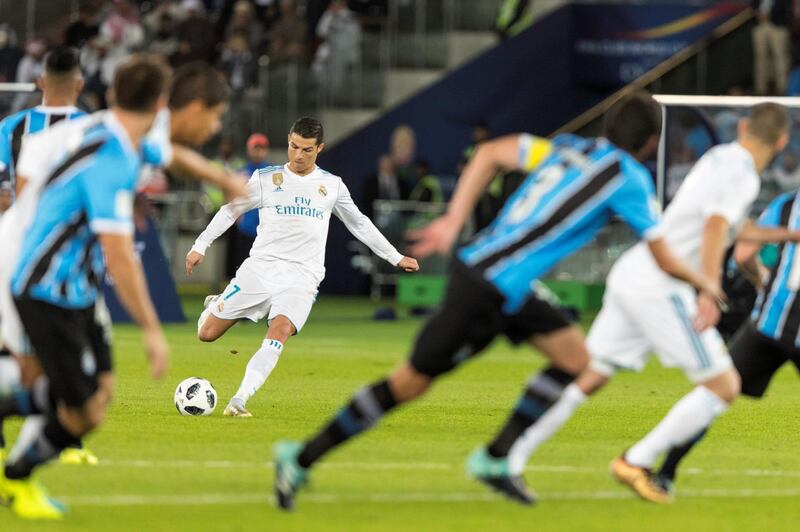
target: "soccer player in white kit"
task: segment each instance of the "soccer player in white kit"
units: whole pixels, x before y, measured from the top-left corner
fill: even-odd
[[[509,454],[510,466],[521,471],[531,454],[558,429],[587,398],[607,383],[617,370],[642,370],[652,349],[664,366],[681,368],[697,386],[679,401],[649,434],[612,462],[610,470],[616,479],[632,488],[643,499],[659,503],[672,502],[671,487],[661,484],[650,469],[661,454],[702,434],[739,394],[740,381],[722,339],[714,326],[721,316],[717,302],[703,294],[697,296],[692,286],[661,273],[644,245],[638,244],[624,254],[614,265],[608,277],[602,309],[592,325],[587,340],[591,363],[564,392],[558,402],[514,443]],[[740,121],[737,141],[712,148],[697,162],[665,212],[659,230],[678,257],[702,272],[709,282],[720,285],[723,257],[731,235],[746,222],[750,209],[760,190],[759,174],[786,145],[789,138],[789,120],[787,111],[777,104],[767,103],[753,107],[748,118]]]
[[[316,297],[318,286],[325,276],[324,259],[330,215],[335,214],[353,234],[381,258],[407,272],[419,270],[417,261],[398,252],[366,216],[359,211],[342,179],[316,166],[316,158],[324,147],[322,124],[316,119],[304,117],[296,120],[289,133],[288,164],[256,170],[248,181],[249,197],[223,206],[200,235],[186,258],[187,274],[202,262],[207,248],[218,238],[246,211],[258,208],[260,221],[250,253],[222,294],[206,297],[206,307],[198,322],[198,338],[205,342],[214,342],[239,320],[245,318],[255,322],[267,317],[268,329],[264,341],[248,363],[241,386],[223,412],[227,416],[250,417],[245,404],[264,383],[276,365],[286,340],[301,330],[306,321]]]

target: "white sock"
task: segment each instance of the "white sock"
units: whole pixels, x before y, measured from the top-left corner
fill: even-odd
[[[20,368],[17,360],[10,356],[0,357],[0,396],[11,394],[14,389],[20,386],[21,382],[21,377]]]
[[[271,339],[265,339],[262,343],[261,347],[252,357],[248,363],[243,380],[234,398],[246,403],[264,383],[277,364],[280,355],[283,348],[283,344],[277,340]]]
[[[559,399],[532,425],[515,441],[509,451],[508,458],[509,469],[512,475],[521,475],[530,457],[540,445],[549,439],[573,414],[576,409],[587,400],[586,396],[576,384],[572,383],[564,389]]]
[[[33,415],[27,417],[21,428],[13,447],[8,457],[8,462],[14,462],[27,450],[35,439],[39,437],[47,420],[47,416],[43,415]]]
[[[658,457],[669,449],[684,444],[703,430],[710,426],[714,419],[727,410],[728,404],[704,386],[698,386],[677,402],[657,426],[645,437],[627,451],[625,457],[628,462],[634,465],[642,467],[652,467]]]
[[[197,325],[198,332],[199,332],[202,326],[207,319],[211,314],[211,310],[209,308],[205,308],[207,309],[204,309],[200,316],[198,320]]]

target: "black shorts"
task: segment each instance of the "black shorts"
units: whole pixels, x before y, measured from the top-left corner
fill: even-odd
[[[758,332],[754,324],[749,320],[738,331],[729,346],[729,350],[735,366],[741,377],[742,385],[742,394],[752,397],[759,398],[763,396],[774,374],[785,362],[792,362],[800,371],[800,350],[777,341]]]
[[[98,375],[112,370],[111,353],[109,339],[109,323],[101,318],[94,305],[86,309],[67,309],[29,298],[14,299],[20,318],[44,372],[48,378],[54,399],[72,407],[81,407],[98,390]]]
[[[569,326],[572,321],[566,314],[546,301],[535,296],[530,298],[519,312],[511,315],[505,314],[501,311],[504,300],[494,287],[458,261],[454,261],[444,302],[438,312],[425,325],[416,340],[410,362],[418,372],[433,377],[449,371],[484,349],[499,335],[505,335],[514,345],[526,341],[536,334],[545,334]]]

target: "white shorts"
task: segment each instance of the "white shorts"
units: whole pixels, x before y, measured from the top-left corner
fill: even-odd
[[[619,369],[640,371],[644,368],[650,353],[654,351],[664,366],[681,368],[690,380],[699,383],[715,377],[732,367],[732,362],[722,339],[714,327],[698,333],[691,324],[696,311],[696,299],[693,291],[684,286],[667,287],[663,290],[646,291],[614,288],[612,282],[605,293],[602,308],[592,325],[586,341],[591,358],[590,366],[596,371],[609,376]]]
[[[316,299],[318,282],[309,273],[299,269],[297,265],[281,261],[268,261],[250,257],[244,261],[224,291],[209,307],[212,314],[221,319],[233,320],[246,318],[256,323],[267,316],[268,322],[280,314],[286,316],[298,332],[302,329]]]
[[[32,353],[32,347],[19,317],[11,292],[10,279],[18,255],[19,243],[10,233],[13,229],[10,224],[0,223],[0,242],[3,242],[4,251],[0,260],[0,342],[15,355],[27,355]]]

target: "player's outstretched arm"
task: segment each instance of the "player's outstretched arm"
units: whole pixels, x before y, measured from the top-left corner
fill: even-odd
[[[168,169],[177,173],[189,175],[199,180],[216,186],[220,188],[229,202],[239,198],[244,198],[248,197],[247,180],[238,174],[214,165],[207,159],[195,151],[179,144],[172,143],[172,157]]]
[[[153,378],[158,379],[164,376],[169,364],[168,346],[156,313],[150,298],[141,264],[134,252],[133,238],[131,234],[110,233],[97,235],[104,253],[107,269],[113,280],[116,293],[125,308],[137,324],[142,328],[145,342],[145,347]]]
[[[208,247],[230,228],[242,214],[261,205],[260,185],[258,171],[255,171],[247,183],[247,195],[236,199],[229,203],[222,206],[212,219],[206,228],[197,238],[192,248],[188,253],[186,259],[186,271],[189,276],[195,267],[202,263],[205,254]]]
[[[525,171],[530,171],[540,164],[550,151],[551,147],[549,141],[525,134],[514,134],[481,144],[476,150],[459,179],[453,196],[448,206],[447,212],[422,229],[409,232],[408,237],[415,242],[409,249],[412,255],[423,258],[435,253],[445,255],[449,253],[464,224],[471,214],[476,203],[499,170],[521,169]]]
[[[369,218],[360,211],[353,201],[349,191],[345,184],[341,183],[337,200],[332,211],[345,225],[352,234],[371,249],[376,255],[393,265],[407,272],[418,272],[419,266],[416,259],[402,255],[385,237]]]
[[[785,227],[768,227],[759,225],[752,220],[747,220],[735,237],[738,242],[746,242],[756,244],[791,242],[800,242],[800,231],[796,231]]]

